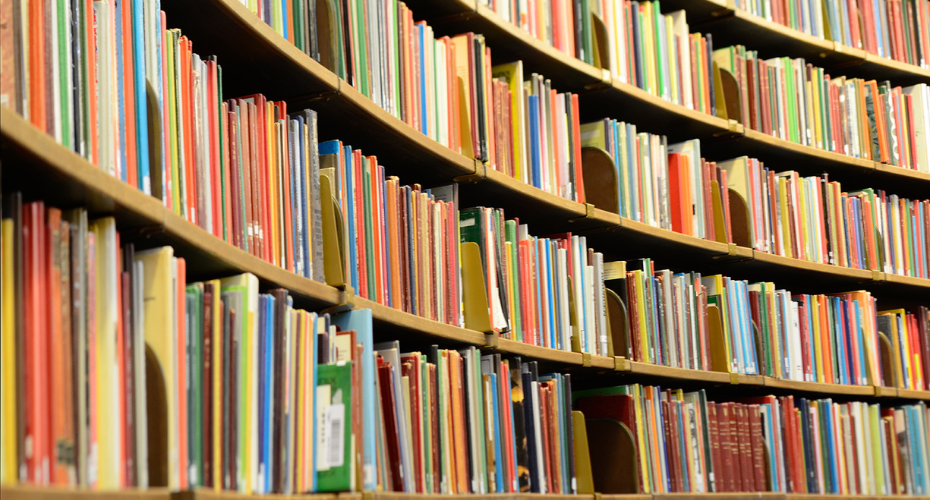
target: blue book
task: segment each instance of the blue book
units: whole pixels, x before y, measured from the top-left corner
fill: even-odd
[[[541,162],[540,153],[541,149],[539,133],[539,96],[532,95],[528,97],[528,110],[529,120],[530,142],[531,176],[529,183],[536,187],[541,187]]]
[[[503,460],[501,444],[501,434],[500,430],[501,424],[499,402],[498,403],[499,392],[498,388],[497,375],[493,372],[489,374],[491,389],[491,394],[485,396],[491,398],[492,404],[492,412],[494,418],[493,427],[495,450],[495,465],[496,493],[504,493],[503,466]]]
[[[334,324],[343,331],[355,330],[357,342],[363,346],[361,383],[363,412],[362,417],[363,448],[362,453],[362,479],[364,491],[373,491],[376,487],[375,414],[375,372],[373,346],[373,331],[372,314],[370,309],[357,309],[333,315],[332,319]]]
[[[356,181],[355,181],[352,150],[348,145],[343,147],[344,152],[342,160],[342,164],[346,183],[346,191],[348,199],[344,202],[347,208],[347,212],[344,225],[348,234],[349,273],[350,277],[350,283],[355,290],[359,290],[357,236],[356,218],[353,198],[356,188]]]
[[[148,195],[152,195],[149,161],[147,94],[145,71],[146,67],[145,56],[145,43],[143,29],[143,0],[132,0],[132,24],[133,28],[132,41],[134,72],[133,70],[135,97],[136,139],[137,163],[140,184],[139,188]]]
[[[545,251],[545,268],[544,273],[546,285],[546,295],[548,315],[549,345],[552,348],[558,348],[556,330],[557,324],[555,320],[555,304],[553,298],[553,265],[551,257],[551,247],[549,239],[545,238],[543,240]]]

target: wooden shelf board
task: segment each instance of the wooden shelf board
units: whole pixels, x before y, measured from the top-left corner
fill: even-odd
[[[819,176],[825,172],[831,174],[831,180],[839,180],[845,192],[871,187],[906,197],[925,197],[930,188],[930,174],[827,151],[818,148],[793,143],[755,130],[745,129],[743,135],[729,136],[720,140],[702,141],[702,154],[710,160],[724,160],[744,155],[762,160],[766,167],[776,172],[796,169],[802,176]]]
[[[175,248],[175,255],[188,259],[189,280],[216,278],[250,271],[260,278],[264,288],[283,287],[289,289],[302,306],[324,307],[338,303],[339,295],[336,289],[289,272],[222,241],[206,231],[164,208],[160,202],[90,164],[86,160],[55,142],[53,138],[41,132],[6,107],[0,107],[0,116],[2,131],[3,184],[6,193],[24,187],[24,200],[41,199],[48,205],[64,209],[87,206],[91,216],[115,216],[124,241],[131,241],[141,248],[148,248],[169,244]]]
[[[830,384],[779,379],[772,377],[765,377],[764,382],[765,386],[775,389],[815,393],[821,393],[831,395],[869,397],[875,397],[875,389],[871,386],[865,386]]]
[[[930,391],[922,390],[904,389],[898,388],[900,389],[896,389],[896,393],[897,397],[904,399],[927,401],[930,401]]]
[[[21,485],[2,485],[0,489],[0,496],[5,500],[93,500],[97,499],[104,500],[169,500],[174,496],[165,488],[154,488],[145,490],[133,489],[106,491],[61,487]]]
[[[670,379],[696,381],[717,384],[730,384],[730,374],[720,372],[696,370],[663,366],[640,362],[631,362],[631,374],[635,375],[666,378]]]
[[[872,54],[862,50],[825,40],[765,19],[741,9],[732,9],[724,2],[717,0],[669,0],[661,2],[665,13],[685,8],[691,30],[712,33],[715,49],[737,44],[746,45],[748,50],[757,50],[762,58],[786,56],[805,58],[807,62],[827,69],[832,77],[843,75],[871,79],[890,80],[896,85],[908,85],[930,79],[930,69],[923,68]]]

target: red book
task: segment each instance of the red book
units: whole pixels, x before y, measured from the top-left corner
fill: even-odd
[[[683,189],[684,176],[682,174],[682,170],[687,168],[687,165],[683,165],[682,159],[679,153],[668,154],[668,166],[669,198],[672,230],[676,232],[686,234],[684,228],[689,214],[684,210]]]
[[[738,471],[734,466],[734,451],[732,442],[734,433],[730,430],[731,424],[732,403],[717,403],[717,418],[718,422],[717,429],[720,444],[721,468],[721,479],[726,492],[734,492],[738,491],[736,480]]]
[[[50,49],[45,46],[45,34],[46,30],[41,28],[47,25],[47,14],[45,10],[46,1],[33,1],[22,5],[28,5],[29,26],[33,28],[29,30],[28,36],[29,58],[29,103],[29,119],[37,128],[50,134],[54,134],[54,124],[48,122],[46,106],[48,97],[47,81],[49,72],[46,66],[46,54]]]
[[[25,442],[31,443],[31,453],[25,453],[26,481],[35,484],[44,485],[50,482],[51,447],[49,442],[51,427],[49,407],[49,378],[48,353],[49,349],[47,307],[46,301],[48,296],[47,275],[48,271],[46,258],[45,207],[41,200],[23,205],[23,271],[25,328],[23,336],[25,357],[23,370],[25,400],[24,424]]]
[[[393,491],[404,491],[400,455],[398,425],[396,418],[393,385],[392,368],[390,364],[379,357],[378,366],[379,383],[382,409],[382,416],[384,420],[385,438],[392,480]]]
[[[682,476],[681,471],[681,459],[680,448],[678,444],[678,435],[677,422],[673,416],[673,411],[671,407],[674,406],[674,402],[665,401],[661,401],[662,419],[667,454],[668,472],[670,491],[674,493],[683,492]]]

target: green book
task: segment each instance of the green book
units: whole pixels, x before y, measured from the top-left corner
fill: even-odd
[[[342,364],[319,364],[316,394],[318,409],[317,420],[317,492],[351,491],[352,465],[351,427],[352,417],[352,361]]]

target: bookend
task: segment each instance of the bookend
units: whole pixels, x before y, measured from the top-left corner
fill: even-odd
[[[720,186],[717,180],[711,180],[711,189],[712,207],[714,231],[715,241],[726,244],[728,241],[726,226],[726,222],[724,216],[724,209],[722,203]]]
[[[164,185],[163,170],[156,167],[162,164],[161,160],[163,147],[161,140],[162,134],[161,128],[162,122],[159,107],[158,98],[150,82],[146,82],[146,95],[148,142],[149,162],[150,166],[150,192],[152,196],[160,200],[165,200],[163,189]]]
[[[591,16],[591,23],[593,34],[593,38],[592,43],[593,47],[592,62],[595,67],[603,69],[609,68],[610,65],[607,59],[609,53],[607,31],[605,22],[592,10],[590,14]]]
[[[341,211],[333,192],[332,179],[327,175],[321,173],[320,177],[323,241],[324,265],[324,275],[326,284],[344,290],[347,285],[345,269],[344,236]]]
[[[732,239],[732,243],[747,248],[752,248],[752,233],[747,203],[742,196],[734,190],[727,188],[730,208],[730,220]]]
[[[884,332],[878,331],[879,345],[879,350],[882,373],[882,385],[889,387],[897,387],[898,383],[895,369],[892,351],[892,345],[888,336]]]
[[[726,120],[734,120],[738,123],[743,123],[742,116],[740,91],[736,80],[733,74],[729,71],[719,67],[715,61],[713,67],[715,78],[715,93],[717,104],[717,116]]]
[[[632,360],[632,346],[630,334],[628,309],[618,294],[610,289],[606,289],[606,298],[608,317],[608,323],[612,341],[610,345],[613,347],[613,352],[607,353],[611,356],[620,355]]]
[[[589,455],[594,488],[598,493],[607,494],[629,494],[638,493],[639,486],[638,455],[634,438],[628,427],[623,423],[613,419],[587,419],[585,423],[588,442],[595,444],[590,447]]]
[[[720,311],[716,305],[708,305],[707,308],[708,331],[710,343],[711,367],[712,371],[727,373],[731,373],[731,365],[724,332],[722,326]]]
[[[584,147],[582,151],[582,169],[587,188],[585,191],[586,201],[598,208],[614,213],[619,213],[619,191],[616,167],[613,160],[607,152],[602,149],[593,147]]]
[[[582,352],[580,329],[575,309],[574,288],[571,276],[567,276],[568,284],[569,314],[569,319],[572,331],[571,338],[571,350],[574,352]]]
[[[583,413],[579,411],[572,411],[572,421],[573,449],[575,461],[575,470],[577,493],[583,495],[585,494],[590,495],[595,493],[588,442],[585,421]]]
[[[465,328],[489,334],[494,334],[490,320],[489,304],[479,248],[478,244],[474,242],[460,243],[460,250],[461,254],[463,302],[464,310]]]
[[[167,487],[169,462],[168,451],[168,407],[165,374],[152,347],[146,343],[145,350],[145,375],[148,463],[149,487]]]
[[[460,153],[468,158],[476,158],[473,143],[473,132],[471,129],[471,121],[467,113],[459,113],[459,124],[460,134],[459,141]],[[456,77],[458,80],[458,91],[459,109],[464,110],[470,109],[469,98],[465,94],[465,86],[461,77]]]
[[[327,69],[346,80],[346,75],[342,67],[342,48],[338,43],[340,26],[337,20],[341,17],[339,13],[337,3],[332,0],[316,0],[317,23],[319,46],[319,62]]]

